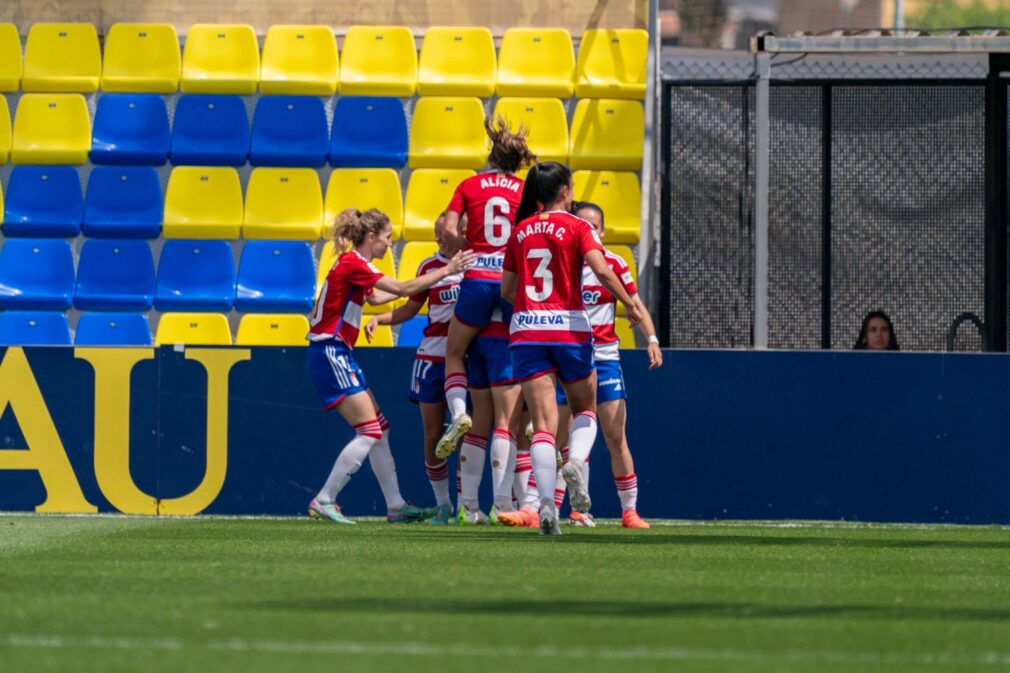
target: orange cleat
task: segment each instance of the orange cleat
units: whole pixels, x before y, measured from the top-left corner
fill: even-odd
[[[525,506],[517,511],[509,512],[501,512],[497,514],[499,523],[506,526],[515,527],[532,527],[534,528],[539,526],[539,516],[537,511],[532,508]]]
[[[591,527],[597,527],[591,514],[572,511],[569,515],[569,523],[574,526]]]
[[[622,528],[648,529],[651,528],[650,524],[641,518],[635,510],[628,509],[624,511],[622,515]]]

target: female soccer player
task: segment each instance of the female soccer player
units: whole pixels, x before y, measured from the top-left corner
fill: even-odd
[[[336,500],[339,493],[368,456],[387,503],[389,522],[413,521],[424,517],[424,511],[405,502],[399,492],[394,461],[389,446],[389,426],[352,355],[361,322],[362,302],[383,303],[393,296],[406,297],[425,291],[448,276],[462,272],[473,263],[473,253],[457,253],[444,267],[404,283],[383,275],[370,261],[384,256],[391,244],[391,225],[386,215],[374,208],[363,212],[348,208],[337,216],[330,236],[339,249],[352,248],[341,254],[328,274],[312,315],[307,362],[312,381],[325,409],[336,409],[357,434],[341,451],[322,489],[309,505],[309,516],[339,523],[354,523],[342,514]]]
[[[556,476],[555,441],[558,423],[558,409],[555,397],[556,380],[560,378],[574,415],[569,435],[570,459],[561,472],[570,489],[573,510],[587,512],[591,503],[581,472],[597,433],[595,409],[596,379],[593,364],[591,327],[581,294],[582,263],[588,264],[602,284],[627,307],[628,320],[637,325],[640,311],[604,259],[604,249],[592,225],[568,212],[572,202],[572,175],[567,168],[555,162],[545,162],[530,169],[517,216],[519,223],[506,249],[501,286],[502,296],[515,306],[510,328],[510,346],[515,376],[522,382],[522,391],[528,405],[535,432],[530,451],[541,505],[539,519],[541,534],[560,534],[554,498]]]
[[[514,135],[505,120],[499,116],[493,123],[489,118],[484,125],[493,145],[487,161],[493,170],[465,179],[457,188],[447,209],[448,229],[455,231],[460,217],[465,214],[469,217],[465,232],[466,249],[476,253],[476,263],[464,275],[454,314],[449,327],[445,365],[445,395],[452,421],[436,447],[438,458],[445,458],[454,451],[459,440],[472,426],[472,420],[466,413],[467,379],[464,358],[471,343],[480,330],[487,326],[495,309],[500,309],[506,323],[510,322],[512,306],[502,299],[500,292],[501,268],[505,247],[510,237],[524,182],[513,174],[536,159],[527,146],[525,129],[521,127]]]

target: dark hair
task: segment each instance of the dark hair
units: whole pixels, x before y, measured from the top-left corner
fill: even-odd
[[[374,208],[363,211],[350,208],[340,212],[336,217],[330,233],[330,238],[335,244],[338,250],[343,250],[350,246],[361,245],[368,233],[380,234],[390,222],[388,216]]]
[[[601,227],[605,227],[605,221],[604,212],[600,206],[592,202],[586,201],[573,201],[570,211],[573,214],[577,214],[578,211],[583,209],[592,210],[598,213],[600,218]]]
[[[855,350],[867,350],[867,334],[870,321],[876,318],[882,319],[887,325],[890,335],[890,342],[885,350],[900,350],[893,324],[889,316],[884,312],[880,310],[870,312],[864,317],[858,338],[853,348]]]
[[[539,211],[542,207],[557,200],[562,188],[572,184],[572,174],[566,166],[556,162],[545,162],[534,165],[527,175],[523,190],[521,201],[516,216],[516,223],[520,222]]]
[[[528,130],[522,123],[514,134],[511,130],[508,121],[504,117],[498,116],[493,120],[489,117],[485,119],[485,130],[492,144],[488,159],[488,165],[508,173],[514,173],[524,167],[532,164],[536,161],[536,157],[530,150],[527,143]]]

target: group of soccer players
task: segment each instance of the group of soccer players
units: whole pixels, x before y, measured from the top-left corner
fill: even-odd
[[[350,524],[337,504],[337,495],[367,456],[383,491],[391,522],[422,520],[441,525],[453,520],[446,459],[459,448],[457,519],[460,523],[539,527],[541,534],[560,534],[558,511],[567,484],[574,524],[594,526],[589,510],[588,459],[597,434],[599,413],[623,510],[622,526],[647,529],[648,525],[636,512],[637,479],[625,435],[626,397],[614,328],[616,301],[624,304],[629,321],[647,336],[650,368],[661,366],[662,358],[653,324],[624,261],[603,248],[604,212],[592,203],[573,203],[572,173],[558,162],[535,163],[522,128],[514,134],[502,118],[485,123],[492,146],[488,160],[491,170],[463,180],[434,226],[438,253],[420,263],[416,279],[403,283],[382,275],[370,261],[382,257],[392,244],[389,219],[377,210],[341,212],[334,225],[332,238],[344,251],[328,274],[311,320],[308,370],[325,409],[336,409],[355,430],[355,436],[341,451],[322,489],[308,506],[311,517]],[[378,305],[397,297],[409,298],[403,306],[374,318],[365,327],[367,338],[378,324],[399,324],[417,314],[427,301],[430,318],[413,367],[410,398],[418,403],[424,428],[426,471],[437,501],[434,510],[415,507],[400,496],[389,440],[389,426],[351,353],[361,327],[363,301]],[[490,451],[494,502],[489,518],[478,505],[477,491]],[[515,174],[533,163],[524,181]],[[446,410],[451,420],[443,433]]]

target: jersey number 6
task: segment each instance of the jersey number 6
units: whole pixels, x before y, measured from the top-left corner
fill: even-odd
[[[498,247],[506,245],[510,237],[511,231],[511,222],[508,216],[510,212],[510,204],[504,197],[491,197],[486,203],[484,212],[485,238],[488,244]]]

